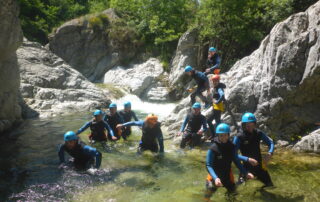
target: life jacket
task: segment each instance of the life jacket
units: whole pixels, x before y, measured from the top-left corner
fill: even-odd
[[[90,126],[91,132],[91,136],[93,140],[100,140],[105,139],[105,125],[103,120],[98,122],[97,122],[94,120],[93,119]]]
[[[213,143],[210,148],[210,150],[215,153],[214,154],[213,165],[211,165],[219,178],[225,179],[229,179],[230,177],[231,164],[234,157],[235,147],[229,139],[227,143],[222,143],[217,139],[219,138],[215,138]]]
[[[122,117],[124,121],[124,122],[128,122],[132,120],[133,116],[133,113],[135,112],[131,111],[127,112],[123,110],[122,111],[121,109],[120,114]]]
[[[92,157],[85,153],[84,149],[84,146],[86,146],[86,144],[84,142],[80,141],[78,141],[77,145],[72,149],[68,149],[64,144],[64,148],[67,153],[74,158],[74,163],[80,165],[84,165],[89,161],[93,159]]]
[[[218,88],[219,89],[221,88],[223,91],[226,87],[226,85],[222,83],[219,83],[215,88],[214,86],[213,98],[217,100],[221,97],[220,96],[218,92]],[[217,104],[214,103],[213,106],[214,109],[217,110],[224,112],[225,111],[225,107],[223,101],[222,101]]]
[[[255,129],[257,130],[254,130],[253,134],[251,134],[245,131],[241,131],[237,136],[239,138],[240,142],[240,150],[242,155],[245,156],[252,158],[256,160],[257,160],[260,164],[262,159],[261,156],[260,143],[262,131]]]
[[[205,119],[205,118],[202,114],[196,115],[192,114],[194,113],[189,113],[188,116],[188,120],[186,132],[187,130],[187,132],[196,133],[201,129],[202,124]]]
[[[194,73],[193,75],[192,73],[192,77],[196,82],[199,88],[200,87],[205,86],[205,85],[208,81],[207,77],[204,75],[204,77],[199,76],[198,73],[200,71],[195,70]],[[201,71],[200,73],[202,73]]]
[[[157,144],[157,137],[161,132],[161,125],[158,121],[155,126],[153,128],[149,127],[144,123],[143,122],[142,131],[142,135],[141,142],[146,145],[152,145]]]

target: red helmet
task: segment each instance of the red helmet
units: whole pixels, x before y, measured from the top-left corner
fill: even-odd
[[[220,76],[218,75],[213,75],[211,78],[212,81],[219,81],[220,80]]]

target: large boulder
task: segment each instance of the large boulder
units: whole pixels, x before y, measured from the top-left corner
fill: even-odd
[[[227,100],[229,101],[231,109],[239,121],[242,113],[249,111],[256,114],[260,127],[279,138],[289,140],[290,136],[303,133],[304,130],[320,120],[320,43],[320,1],[310,7],[306,12],[297,13],[291,16],[287,19],[275,25],[268,36],[262,41],[260,47],[249,56],[239,61],[222,77],[222,81],[227,84]]]
[[[117,15],[116,14],[113,9],[108,9],[99,14],[82,17],[65,23],[54,31],[54,32],[49,38],[49,47],[51,51],[63,59],[75,69],[80,72],[91,81],[101,81],[105,73],[110,69],[118,65],[123,61],[127,61],[135,55],[136,51],[133,51],[137,48],[131,38],[135,33],[128,28],[122,26]]]
[[[199,55],[200,47],[198,44],[198,33],[197,29],[193,29],[186,32],[180,37],[175,54],[171,62],[170,66],[169,85],[171,86],[173,93],[176,98],[181,98],[184,94],[186,87],[187,83],[190,82],[190,78],[184,74],[184,70],[185,66],[189,65],[197,69],[199,68],[197,59]]]
[[[1,0],[0,3],[0,67],[0,134],[4,131],[12,127],[14,123],[21,120],[21,110],[18,104],[19,94],[19,87],[20,81],[18,64],[17,66],[16,50],[22,42],[22,32],[19,19],[18,6],[15,0]]]
[[[151,58],[144,63],[132,65],[128,68],[118,66],[110,70],[105,74],[104,79],[104,83],[111,83],[122,87],[128,89],[132,93],[143,99],[144,95],[149,93],[149,97],[153,96],[153,91],[158,88],[161,87],[159,79],[163,72],[163,68],[160,61],[155,58]],[[161,89],[162,91],[165,89]],[[165,94],[166,92],[162,93]]]
[[[298,143],[294,145],[293,150],[299,152],[311,152],[320,153],[320,129],[317,129],[308,135],[303,137]]]
[[[87,111],[95,108],[108,106],[107,105],[110,101],[110,93],[104,92],[86,79],[84,76],[77,71],[73,69],[60,58],[46,49],[38,43],[30,42],[25,40],[22,45],[17,51],[18,61],[20,68],[21,85],[20,88],[21,94],[24,101],[24,116],[28,117],[40,114],[40,116],[48,116],[73,112],[78,111]]]

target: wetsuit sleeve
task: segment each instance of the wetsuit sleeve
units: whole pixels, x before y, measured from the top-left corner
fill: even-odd
[[[64,150],[65,152],[64,147],[64,145],[62,144],[58,146],[58,154],[60,162],[60,163],[64,163],[65,161]]]
[[[208,150],[206,158],[206,166],[207,170],[211,176],[214,180],[218,178],[218,177],[215,172],[212,166],[214,162],[214,152],[212,150]]]
[[[224,92],[222,88],[220,88],[218,89],[219,99],[216,100],[215,104],[217,104],[224,100]]]
[[[261,132],[261,136],[260,137],[263,141],[265,143],[269,146],[269,150],[268,152],[272,154],[274,151],[274,143],[272,139],[268,137],[265,133]]]
[[[132,111],[132,115],[135,121],[139,121],[139,120],[136,115],[134,111]]]
[[[234,149],[234,154],[233,161],[242,174],[247,175],[247,171],[240,162],[240,160],[237,153],[236,149]]]
[[[114,137],[114,133],[112,129],[109,124],[105,121],[103,121],[105,126],[105,127],[112,137],[113,135]]]
[[[213,70],[214,72],[214,70],[219,68],[220,66],[221,60],[220,56],[217,56],[215,61],[215,65],[210,68],[211,73]]]
[[[238,151],[240,146],[240,140],[236,135],[233,140],[233,144],[235,145],[235,152],[238,156],[239,160],[247,162],[249,159],[248,157],[240,155],[239,153],[238,155]]]
[[[141,121],[135,121],[124,123],[123,126],[138,126],[142,127],[144,122],[145,121],[139,120]]]
[[[203,128],[203,132],[207,131],[208,130],[207,125],[207,121],[205,117],[203,117],[202,124]]]
[[[180,132],[183,132],[189,120],[189,116],[186,116],[186,117],[180,129]]]
[[[164,152],[164,148],[163,135],[161,129],[159,129],[159,132],[157,137],[158,141],[158,143],[160,148],[159,152],[160,150],[160,153],[163,153]]]
[[[100,167],[102,158],[102,154],[95,148],[91,147],[87,145],[83,147],[84,151],[84,153],[94,158],[95,158],[95,163],[96,163],[95,167],[98,168]]]
[[[77,132],[76,134],[78,135],[79,134],[86,130],[89,126],[90,128],[90,126],[92,122],[90,122],[92,121],[88,122],[81,127]]]

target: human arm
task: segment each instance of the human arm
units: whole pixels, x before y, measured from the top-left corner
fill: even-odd
[[[114,136],[114,132],[110,126],[106,121],[102,121],[104,122],[105,129],[107,129],[107,130],[113,138]]]
[[[260,136],[262,141],[268,145],[269,149],[268,153],[273,154],[274,150],[274,143],[272,139],[268,137],[265,133],[261,132],[260,134],[261,134]]]
[[[122,124],[118,124],[121,125],[122,127],[129,126],[138,126],[142,127],[144,122],[145,121],[141,120],[139,121],[135,121],[129,122]]]
[[[163,153],[164,152],[164,148],[163,135],[160,127],[157,137],[160,150],[158,151],[161,153]]]
[[[186,116],[186,117],[182,125],[181,124],[180,132],[183,132],[189,120],[189,116]]]
[[[65,152],[64,145],[62,144],[58,146],[58,154],[60,162],[60,164],[65,162],[64,150]]]
[[[214,152],[212,150],[208,150],[206,158],[206,167],[208,172],[215,181],[218,177],[215,172],[212,165],[213,165],[214,161],[213,158],[214,160]]]
[[[253,166],[259,165],[258,164],[257,160],[255,160],[255,159],[240,155],[239,153],[238,155],[238,151],[240,147],[240,140],[236,135],[233,140],[233,144],[235,145],[235,152],[237,153],[239,160],[243,161],[248,162]]]
[[[224,100],[224,92],[222,88],[219,88],[218,91],[219,97],[215,102],[215,104],[217,104]]]
[[[76,134],[78,135],[84,131],[89,127],[90,127],[90,126],[92,122],[90,121],[88,122],[81,127],[77,132]]]

